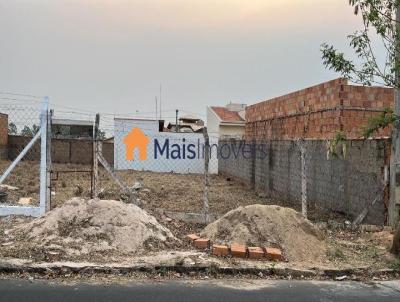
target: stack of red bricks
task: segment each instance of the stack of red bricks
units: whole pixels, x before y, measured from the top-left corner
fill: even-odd
[[[229,246],[225,245],[219,245],[211,243],[210,239],[206,238],[201,238],[195,234],[187,235],[187,239],[198,249],[206,250],[210,250],[213,255],[219,257],[228,257],[247,258],[256,260],[260,260],[264,259],[272,261],[284,261],[282,253],[280,249],[269,247],[249,247],[235,243],[233,243]]]
[[[369,87],[349,85],[346,79],[339,78],[335,80],[252,105],[246,108],[246,140],[291,139],[303,138],[314,139],[330,139],[339,131],[345,133],[348,138],[361,138],[361,128],[366,125],[371,117],[377,116],[386,108],[394,108],[394,90],[390,88],[376,87]],[[390,129],[386,128],[375,136],[390,136]]]

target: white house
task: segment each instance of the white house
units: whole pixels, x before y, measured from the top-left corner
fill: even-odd
[[[215,106],[207,107],[207,129],[210,137],[220,138],[224,138],[231,137],[240,139],[244,137],[245,131],[245,110],[246,104],[239,104],[231,103],[223,107],[217,107]]]

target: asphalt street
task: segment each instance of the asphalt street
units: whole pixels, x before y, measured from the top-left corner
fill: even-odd
[[[39,281],[13,280],[0,280],[0,301],[14,302],[33,301],[57,301],[61,302],[68,301],[78,302],[103,301],[115,301],[122,302],[126,301],[151,302],[187,301],[194,302],[230,301],[228,302],[249,301],[253,302],[262,301],[296,301],[305,302],[320,301],[324,302],[335,301],[400,301],[400,281],[396,281],[366,284],[354,282],[326,282],[304,281],[223,281],[219,280],[202,282],[198,281],[168,282],[140,281],[134,281],[122,284],[87,284],[83,283],[66,285],[58,283]]]

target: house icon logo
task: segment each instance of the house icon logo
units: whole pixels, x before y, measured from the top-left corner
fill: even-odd
[[[150,138],[144,134],[142,130],[138,128],[133,128],[129,133],[129,134],[125,136],[123,142],[124,140],[126,155],[126,160],[130,161],[134,160],[134,152],[136,148],[139,150],[139,159],[144,162],[147,158],[147,147],[150,140]]]

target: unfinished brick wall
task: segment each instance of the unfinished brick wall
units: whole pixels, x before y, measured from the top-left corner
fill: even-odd
[[[327,158],[327,146],[325,140],[306,140],[304,144],[306,151],[306,159],[307,197],[310,207],[310,216],[314,215],[312,209],[318,209],[317,214],[324,213],[328,216],[336,212],[346,215],[350,220],[356,217],[378,196],[377,202],[370,210],[364,223],[378,224],[383,225],[386,221],[386,211],[388,199],[388,188],[384,189],[383,180],[385,167],[389,166],[390,150],[390,139],[379,139],[375,140],[348,140],[348,153],[346,158]],[[300,148],[294,140],[275,140],[256,143],[254,157],[245,157],[242,152],[231,153],[228,157],[229,145],[231,150],[240,150],[242,141],[235,140],[219,141],[220,155],[218,165],[220,174],[234,177],[258,191],[265,192],[268,197],[275,199],[278,204],[292,207],[299,211],[301,210],[301,185],[302,173]],[[317,220],[325,219],[326,216],[314,216]],[[261,143],[265,153],[261,154],[259,150]]]
[[[51,159],[53,163],[61,163],[82,164],[91,165],[93,161],[93,153],[92,149],[93,143],[90,139],[52,139]],[[11,160],[15,159],[32,138],[28,137],[9,135],[8,154],[8,158]],[[114,161],[114,147],[113,143],[103,142],[103,155],[110,165],[113,165]],[[40,141],[37,141],[25,157],[25,159],[40,161]]]
[[[246,127],[245,136],[246,140],[279,139],[295,139],[299,138],[318,139],[331,139],[337,132],[342,132],[349,138],[361,138],[361,128],[366,125],[369,118],[379,115],[386,108],[393,108],[394,100],[394,90],[390,88],[376,87],[369,87],[349,85],[346,79],[340,78],[253,105],[246,108]],[[390,136],[390,128],[378,132],[375,137]]]

